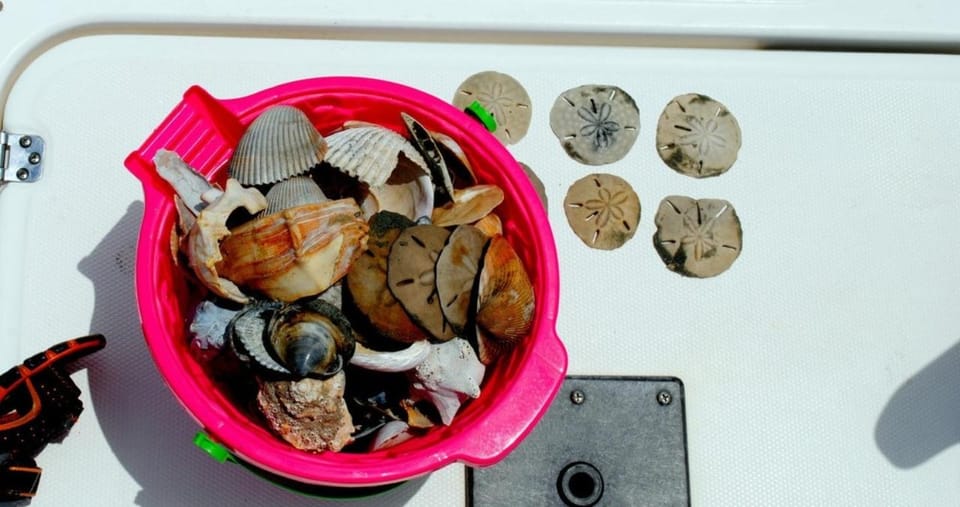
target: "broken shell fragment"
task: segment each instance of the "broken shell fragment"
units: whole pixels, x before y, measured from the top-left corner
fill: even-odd
[[[428,166],[414,145],[398,133],[384,127],[371,127],[350,128],[330,135],[327,139],[329,147],[325,161],[329,165],[373,187],[379,187],[385,183],[398,165],[398,158],[401,154],[429,175]]]
[[[563,92],[556,100],[550,113],[550,122],[551,128],[565,150],[571,158],[588,165],[604,165],[620,160],[627,154],[634,143],[639,131],[639,111],[636,104],[629,94],[618,87],[610,85],[585,85]]]
[[[223,258],[218,267],[225,277],[242,286],[256,290],[273,299],[289,302],[321,293],[345,275],[350,265],[363,250],[366,241],[368,226],[362,219],[360,209],[351,198],[299,206],[253,220],[238,227],[221,243]]]
[[[628,183],[620,177],[610,174],[591,174],[571,184],[564,201],[564,210],[569,225],[576,235],[589,247],[605,250],[617,249],[632,238],[636,231],[640,216],[640,205],[639,198]]]
[[[532,284],[519,257],[507,240],[502,236],[496,236],[491,239],[484,256],[478,283],[476,319],[478,335],[478,354],[482,364],[489,365],[499,356],[513,347],[529,334],[533,324],[535,300]]]
[[[329,200],[310,176],[295,176],[277,183],[268,190],[265,196],[268,206],[261,214],[264,216],[273,214],[287,209],[309,204],[318,204]]]
[[[519,164],[526,174],[534,188],[543,206],[545,212],[548,212],[548,202],[545,187],[541,180],[533,171],[529,166],[523,163],[519,163]]]
[[[250,300],[233,281],[221,277],[218,271],[218,265],[223,259],[220,241],[230,237],[231,233],[226,226],[226,222],[232,212],[242,207],[252,214],[258,212],[267,206],[264,196],[254,188],[245,188],[232,178],[227,180],[225,191],[221,197],[202,210],[198,215],[196,221],[187,236],[187,255],[191,268],[201,282],[209,289],[220,296],[244,304]]]
[[[488,237],[492,237],[503,234],[503,229],[502,222],[497,214],[493,213],[490,213],[477,221],[473,225]]]
[[[340,450],[352,441],[353,422],[344,398],[346,380],[345,373],[341,372],[327,379],[304,378],[296,381],[281,380],[277,381],[261,381],[257,401],[259,408],[273,431],[296,448],[302,450],[315,452]]]
[[[408,344],[429,337],[424,330],[414,323],[388,287],[387,280],[388,257],[393,243],[403,230],[414,225],[413,221],[402,215],[386,211],[375,214],[368,223],[370,231],[366,251],[353,263],[346,277],[346,283],[355,307],[363,314],[374,328],[388,338]]]
[[[701,278],[716,276],[729,268],[739,255],[742,247],[742,231],[739,218],[733,207],[728,201],[717,199],[694,199],[683,196],[668,196],[661,202],[655,220],[657,230],[653,238],[655,248],[668,269],[686,276]]]
[[[469,316],[468,312],[472,302],[481,259],[489,238],[477,228],[469,225],[460,225],[450,235],[436,262],[436,285],[442,313],[456,334],[462,334],[467,325]]]
[[[154,161],[158,174],[171,185],[188,210],[195,216],[210,203],[216,200],[222,195],[222,191],[211,184],[201,175],[183,161],[177,153],[168,150],[160,149],[155,154]]]
[[[270,184],[298,175],[307,173],[324,159],[327,149],[327,143],[310,121],[304,112],[294,106],[280,105],[267,108],[252,122],[243,135],[230,161],[229,170],[230,176],[246,186]]]
[[[397,351],[379,351],[368,348],[358,343],[351,361],[352,365],[369,370],[384,372],[404,372],[417,367],[427,358],[431,351],[431,346],[425,339],[413,343],[407,348]]]
[[[469,342],[461,338],[455,338],[447,342],[431,345],[429,356],[409,374],[411,381],[420,384],[423,389],[431,391],[446,391],[465,395],[471,398],[478,398],[480,394],[480,388],[485,372],[485,366],[478,358]]]
[[[432,224],[443,227],[473,223],[487,215],[503,201],[504,194],[501,188],[495,185],[482,184],[463,189],[455,189],[453,193],[453,201],[441,207],[434,208],[432,218]]]
[[[314,375],[325,377],[337,374],[352,357],[355,349],[355,341],[350,323],[336,307],[322,300],[318,299],[303,303],[297,303],[285,306],[275,313],[269,324],[267,332],[275,354],[286,368],[299,377]]]
[[[463,111],[475,101],[479,102],[496,120],[497,128],[493,133],[504,145],[517,143],[526,135],[532,116],[531,100],[527,92],[519,82],[509,75],[493,71],[486,71],[469,76],[458,88],[451,103]]]
[[[369,193],[375,204],[374,211],[388,211],[401,214],[412,220],[425,216],[431,216],[434,206],[434,186],[429,174],[421,168],[401,155],[397,166],[386,182],[378,187],[369,187]]]
[[[741,142],[741,131],[735,118],[724,105],[704,95],[690,93],[676,97],[669,102],[659,118],[656,137],[657,151],[663,161],[670,167],[679,173],[698,178],[717,176],[727,171],[736,161]]]
[[[210,301],[203,301],[197,307],[190,325],[189,330],[193,336],[192,342],[201,349],[221,349],[226,341],[226,331],[230,322],[238,311],[221,307]]]
[[[378,430],[371,443],[371,451],[376,451],[386,449],[395,446],[412,438],[415,435],[410,431],[410,427],[406,422],[397,420],[387,422]]]
[[[390,290],[412,319],[427,331],[434,339],[445,341],[454,337],[454,332],[442,313],[435,283],[435,264],[451,232],[441,227],[433,225],[417,225],[403,230],[391,246],[388,258],[387,281]]]

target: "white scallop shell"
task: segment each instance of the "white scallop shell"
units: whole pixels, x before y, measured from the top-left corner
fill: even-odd
[[[322,161],[327,150],[327,143],[302,111],[293,106],[281,105],[269,108],[259,115],[251,124],[243,135],[230,161],[230,176],[236,179],[245,186],[270,184],[296,175],[305,174]]]
[[[322,203],[329,200],[310,176],[295,176],[277,183],[265,194],[268,206],[261,214],[268,215],[287,209],[302,205]]]
[[[413,145],[401,135],[387,128],[371,126],[363,126],[344,130],[330,135],[327,139],[329,149],[326,155],[325,162],[345,173],[356,178],[372,187],[384,185],[398,164],[398,158],[401,153],[429,174],[425,161]]]

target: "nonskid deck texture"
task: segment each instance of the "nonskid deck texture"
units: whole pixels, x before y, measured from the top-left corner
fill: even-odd
[[[3,125],[42,135],[47,142],[43,180],[31,185],[7,186],[0,195],[0,296],[4,312],[0,357],[15,359],[87,330],[111,337],[111,344],[74,375],[88,409],[67,440],[44,451],[44,484],[32,505],[57,505],[72,498],[93,463],[100,463],[103,496],[80,498],[91,505],[252,503],[319,504],[258,479],[240,467],[216,464],[189,443],[197,428],[160,380],[140,333],[132,281],[137,234],[143,209],[139,183],[122,168],[123,157],[138,145],[190,85],[201,84],[217,97],[239,96],[286,81],[316,75],[362,75],[402,82],[449,101],[466,76],[487,69],[515,76],[531,96],[532,119],[527,135],[508,149],[543,180],[560,261],[561,285],[558,331],[570,354],[570,374],[676,376],[684,385],[691,500],[696,504],[724,505],[895,504],[938,505],[959,495],[960,447],[948,437],[960,409],[948,386],[956,386],[959,272],[947,260],[960,237],[951,220],[959,212],[960,175],[942,155],[958,144],[949,120],[960,117],[960,105],[948,99],[960,74],[960,62],[954,56],[648,49],[634,47],[562,46],[352,41],[193,38],[122,35],[75,39],[50,49],[25,69],[8,96]],[[629,92],[638,105],[640,124],[636,143],[622,159],[599,169],[627,180],[640,199],[642,211],[634,237],[612,252],[588,248],[569,228],[561,206],[568,186],[595,170],[570,159],[549,127],[549,109],[560,92],[585,84],[610,84]],[[657,203],[671,195],[727,200],[735,206],[743,231],[743,252],[726,272],[709,279],[685,278],[666,269],[653,244]],[[665,166],[655,148],[657,118],[672,98],[685,93],[702,93],[720,101],[735,114],[743,135],[736,163],[720,177],[697,181]],[[445,505],[466,495],[463,467],[455,465],[365,503]],[[931,431],[909,432],[921,420]]]

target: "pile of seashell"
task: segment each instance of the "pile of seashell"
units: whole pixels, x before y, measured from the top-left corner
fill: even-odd
[[[464,401],[480,396],[485,369],[530,334],[534,312],[534,290],[521,261],[503,234],[495,209],[505,197],[499,187],[476,182],[468,158],[451,137],[425,129],[416,119],[401,113],[408,136],[374,123],[348,122],[337,131],[322,136],[302,110],[285,105],[268,108],[249,125],[230,160],[225,184],[221,187],[207,181],[172,151],[158,150],[154,160],[158,173],[175,188],[179,222],[170,239],[174,257],[210,294],[198,305],[190,327],[196,348],[206,354],[216,379],[235,383],[241,405],[255,405],[272,431],[297,448],[310,451],[379,450],[413,437],[436,425],[450,425]]]

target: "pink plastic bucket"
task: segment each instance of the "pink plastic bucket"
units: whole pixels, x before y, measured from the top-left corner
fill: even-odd
[[[184,97],[147,140],[124,161],[127,168],[144,184],[145,210],[137,249],[136,288],[140,316],[146,341],[161,374],[183,406],[213,439],[221,443],[239,458],[259,468],[305,484],[352,487],[389,484],[417,477],[457,461],[477,466],[493,465],[516,447],[546,411],[566,373],[567,355],[555,331],[559,286],[557,256],[549,223],[531,183],[515,160],[481,124],[438,98],[402,85],[368,78],[330,77],[290,82],[238,99],[218,100],[196,85],[185,92]],[[460,143],[481,181],[501,185],[507,197],[497,211],[503,220],[504,233],[522,259],[532,279],[537,300],[535,323],[530,337],[519,347],[488,370],[481,397],[464,405],[452,426],[435,428],[424,436],[376,453],[310,453],[297,450],[274,435],[254,417],[234,405],[205,372],[189,348],[186,325],[199,298],[189,290],[181,269],[172,262],[169,236],[176,218],[172,189],[156,174],[152,159],[158,149],[172,150],[209,179],[223,184],[226,164],[246,127],[265,107],[286,103],[302,109],[322,133],[327,134],[347,120],[368,120],[404,132],[400,111],[411,113],[429,129],[446,133]]]

